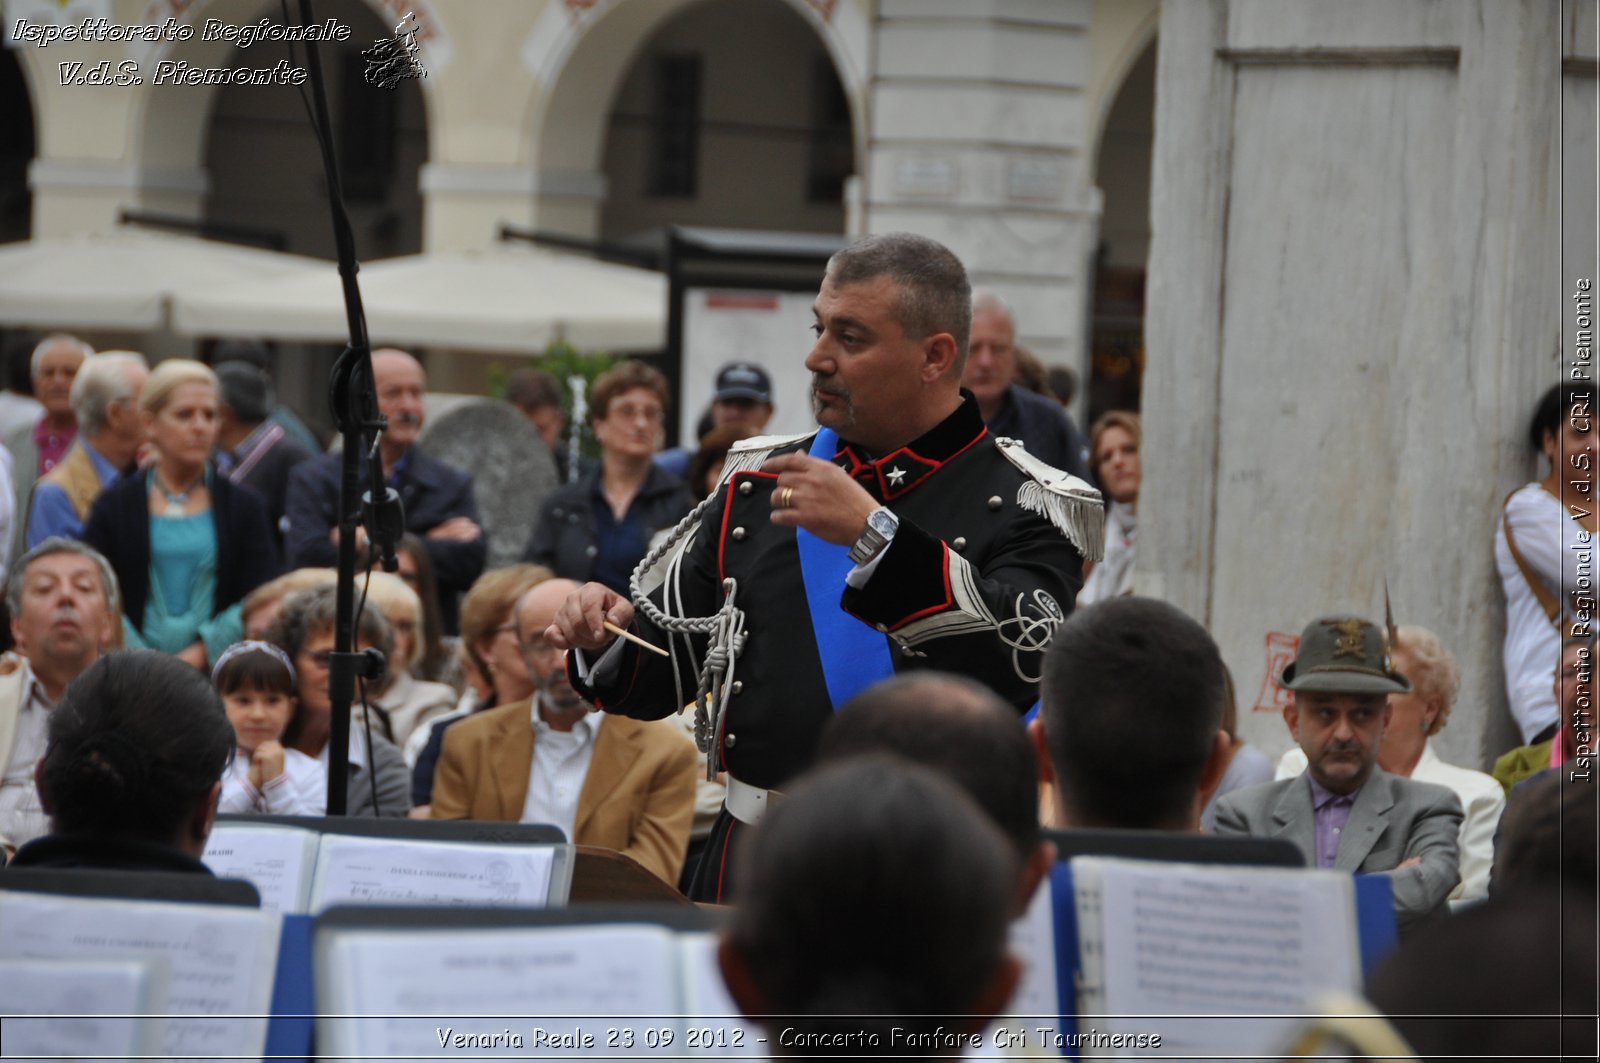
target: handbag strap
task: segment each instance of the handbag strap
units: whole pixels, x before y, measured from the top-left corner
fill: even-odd
[[[1518,492],[1514,491],[1507,496],[1502,509],[1502,526],[1507,546],[1521,573],[1551,623],[1559,627],[1562,608],[1560,600],[1537,575],[1517,547],[1509,525],[1508,511],[1510,499]]]

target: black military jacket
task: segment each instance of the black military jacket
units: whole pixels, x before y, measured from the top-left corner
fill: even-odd
[[[895,670],[938,669],[980,679],[1023,713],[1035,702],[1047,640],[1072,607],[1081,582],[1082,553],[1042,510],[1040,485],[1003,454],[969,397],[954,414],[908,446],[873,461],[846,443],[834,459],[900,518],[897,533],[863,588],[843,590],[841,608],[887,635]],[[687,552],[677,586],[684,602],[677,615],[706,616],[720,605],[724,577],[737,580],[736,602],[746,613],[747,640],[736,664],[737,687],[727,699],[718,744],[721,766],[751,785],[776,789],[811,763],[816,743],[832,712],[808,610],[794,529],[770,523],[775,475],[755,470],[728,474]],[[681,708],[670,662],[623,643],[617,658],[582,682],[575,664],[570,670],[576,686],[605,710],[647,720],[665,717]],[[1100,516],[1098,499],[1090,492],[1079,513],[1097,542]],[[749,461],[808,448],[813,436],[746,456]],[[657,645],[668,646],[668,637],[640,614],[634,630]],[[692,670],[685,668],[690,698],[695,686]]]

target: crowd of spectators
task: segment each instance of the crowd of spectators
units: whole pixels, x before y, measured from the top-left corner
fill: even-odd
[[[886,681],[847,704],[822,742],[816,767],[743,856],[745,888],[720,958],[730,989],[750,1014],[879,1014],[986,1018],[1001,1014],[1018,974],[1004,950],[1005,921],[1023,910],[1054,858],[1039,827],[1251,834],[1302,839],[1307,864],[1390,875],[1403,928],[1439,923],[1409,940],[1375,995],[1442,1015],[1448,1005],[1409,995],[1395,974],[1426,950],[1448,957],[1478,923],[1486,936],[1545,926],[1553,885],[1594,882],[1593,799],[1559,769],[1593,753],[1594,635],[1561,636],[1594,602],[1575,553],[1594,559],[1594,519],[1562,503],[1568,454],[1595,454],[1592,385],[1559,385],[1538,405],[1528,437],[1549,471],[1508,498],[1493,543],[1506,600],[1504,663],[1509,704],[1525,744],[1502,754],[1493,776],[1444,762],[1429,740],[1448,725],[1462,671],[1444,638],[1420,626],[1381,627],[1351,616],[1313,619],[1282,682],[1294,695],[1284,719],[1294,744],[1276,766],[1237,735],[1234,685],[1209,633],[1169,605],[1134,596],[1141,432],[1137,413],[1111,410],[1084,437],[1017,342],[1013,313],[995,294],[975,299],[966,384],[990,426],[1098,486],[1107,501],[1106,549],[1047,653],[1040,718],[1025,732],[990,690],[962,677],[928,673]],[[251,360],[158,362],[55,334],[38,343],[27,365],[38,408],[6,403],[0,543],[11,649],[0,661],[0,840],[20,864],[190,867],[215,811],[321,814],[332,725],[327,666],[334,642],[339,457],[313,453],[280,415],[269,372]],[[427,377],[411,354],[387,348],[372,356],[379,405],[390,426],[370,455],[407,507],[398,573],[366,576],[356,649],[380,652],[388,667],[362,687],[351,728],[347,804],[351,815],[555,821],[573,839],[623,852],[668,883],[683,881],[698,804],[720,792],[680,726],[597,714],[579,699],[544,631],[575,582],[596,581],[624,594],[638,560],[719,483],[731,447],[764,429],[776,405],[765,369],[737,362],[719,372],[697,445],[663,451],[668,382],[644,362],[623,361],[594,381],[588,423],[599,458],[583,460],[568,445],[560,384],[534,369],[513,376],[506,397],[532,420],[566,482],[544,497],[519,564],[490,569],[471,473],[434,459],[420,445]],[[1386,841],[1351,855],[1340,835],[1371,814],[1380,789]],[[850,882],[849,918],[818,918],[813,893]],[[960,922],[959,947],[917,929]],[[1531,991],[1530,1003],[1555,1012],[1561,1001]]]

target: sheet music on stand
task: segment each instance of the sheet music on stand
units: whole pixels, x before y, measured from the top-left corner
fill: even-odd
[[[137,901],[0,890],[0,960],[125,960],[153,962],[169,971],[166,1011],[187,1017],[167,1020],[157,1054],[193,1058],[217,1058],[259,1054],[264,1050],[282,917],[259,909],[225,905]]]
[[[718,937],[710,932],[687,932],[679,935],[683,993],[682,1014],[686,1017],[684,1030],[677,1040],[684,1053],[700,1057],[722,1057],[765,1056],[769,1054],[760,1028],[744,1019],[738,1006],[726,988],[716,957]],[[688,1032],[691,1027],[696,1031],[692,1038]]]
[[[261,906],[264,910],[303,914],[308,910],[313,871],[316,865],[321,836],[307,830],[273,825],[228,822],[217,824],[210,834],[202,860],[218,877],[243,879],[255,885],[261,897]]]
[[[453,1057],[470,1048],[476,1058],[507,1056],[550,1058],[660,1056],[660,1029],[673,1027],[679,1007],[676,942],[670,929],[646,925],[471,930],[346,931],[316,945],[320,1050],[336,1056],[395,1057]]]
[[[240,818],[218,824],[209,840],[204,860],[218,876],[243,878],[258,887],[264,908],[291,914],[316,914],[336,905],[505,906],[539,908],[564,904],[571,877],[571,848],[565,845],[496,842],[425,837],[378,837],[329,831],[323,834],[309,827]]]
[[[555,855],[551,847],[519,847],[465,843],[404,841],[330,834],[323,835],[307,909],[315,915],[335,905],[445,905],[543,908],[548,902]]]
[[[0,1053],[5,1059],[38,1057],[116,1060],[158,1055],[165,1033],[170,965],[164,960],[11,960],[0,960]]]
[[[1361,976],[1354,883],[1348,872],[1194,865],[1082,857],[1071,861],[1079,950],[1077,1047],[1080,1053],[1157,1057],[1272,1055],[1293,1032],[1296,1016],[1307,1014],[1315,998],[1328,991],[1359,992]]]
[[[596,905],[558,911],[337,909],[318,919],[315,947],[319,1049],[326,1054],[363,1057],[684,1058],[768,1055],[770,1047],[757,1029],[743,1022],[725,988],[715,958],[715,914],[667,905]]]

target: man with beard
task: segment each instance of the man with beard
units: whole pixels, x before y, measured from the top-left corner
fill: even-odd
[[[0,845],[12,849],[48,832],[49,821],[36,792],[34,768],[46,749],[49,715],[67,687],[114,643],[121,626],[116,579],[104,556],[75,540],[50,538],[22,557],[13,568],[5,589],[16,650],[0,659],[0,803]]]
[[[422,366],[408,352],[384,347],[370,354],[379,410],[389,421],[380,439],[379,451],[387,484],[396,489],[405,508],[405,529],[423,538],[434,566],[444,624],[449,634],[456,633],[457,600],[484,569],[488,548],[480,523],[470,474],[426,455],[415,446],[423,425],[426,379]],[[289,567],[331,567],[337,563],[341,455],[333,454],[299,464],[290,476],[286,505]],[[366,544],[365,530],[357,527],[358,550]],[[363,491],[370,475],[362,468]]]
[[[532,697],[472,715],[447,731],[432,793],[432,818],[508,821],[556,824],[574,844],[605,847],[625,854],[671,885],[677,882],[685,856],[693,812],[697,758],[691,741],[668,721],[643,722],[596,712],[578,696],[566,679],[562,655],[544,636],[557,611],[579,584],[551,578],[526,591],[517,604],[512,629],[496,637],[514,636],[535,686]]]
[[[811,400],[821,430],[807,437],[748,439],[730,452],[725,475],[688,546],[669,564],[655,601],[677,617],[724,619],[713,643],[709,624],[690,631],[661,613],[635,617],[634,602],[598,584],[587,584],[564,605],[549,636],[569,654],[569,672],[605,711],[658,720],[694,700],[701,661],[735,670],[713,682],[718,697],[700,708],[699,733],[727,778],[727,799],[691,892],[697,900],[726,901],[732,840],[759,819],[783,785],[810,765],[819,736],[835,708],[875,681],[899,672],[931,668],[964,674],[992,688],[1020,714],[1036,701],[1044,650],[1075,599],[1083,557],[1099,555],[1102,517],[1099,492],[988,433],[975,398],[960,388],[971,317],[971,289],[959,258],[937,242],[905,232],[863,238],[830,259],[814,309],[816,342],[805,362],[813,377]],[[646,641],[675,651],[670,661],[615,637],[606,625],[633,626]]]
[[[1301,636],[1297,658],[1283,670],[1282,685],[1294,693],[1293,703],[1284,708],[1284,719],[1308,759],[1307,771],[1301,776],[1248,788],[1223,796],[1216,805],[1216,833],[1283,837],[1297,845],[1313,867],[1386,875],[1391,881],[1397,921],[1401,930],[1447,912],[1447,897],[1459,881],[1459,830],[1463,814],[1459,800],[1449,788],[1389,774],[1376,766],[1379,746],[1391,715],[1388,694],[1411,692],[1411,682],[1393,669],[1390,643],[1374,623],[1351,617],[1323,617],[1308,625]]]

